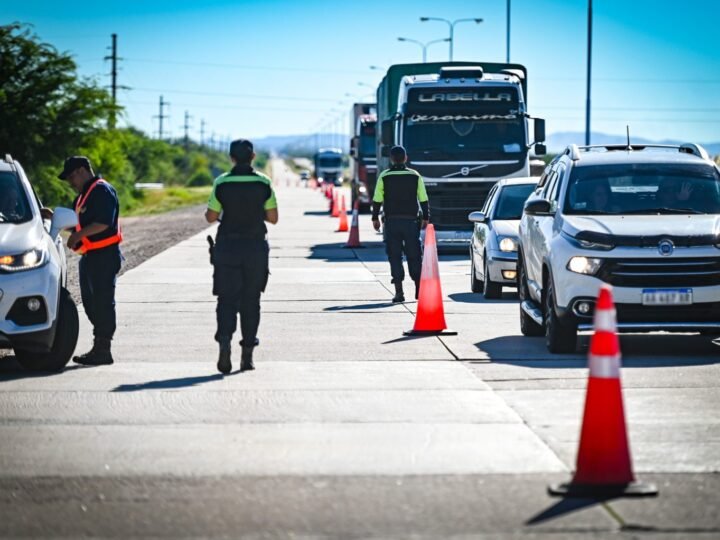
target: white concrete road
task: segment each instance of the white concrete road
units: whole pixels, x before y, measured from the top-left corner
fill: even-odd
[[[459,336],[410,339],[401,334],[412,326],[416,304],[391,305],[389,266],[367,216],[361,216],[361,237],[366,249],[342,249],[347,237],[325,213],[326,203],[319,193],[297,187],[280,162],[276,161],[281,222],[271,229],[271,278],[264,299],[256,372],[221,377],[215,370],[214,306],[204,233],[181,243],[122,276],[117,287],[119,326],[115,344],[116,365],[102,368],[69,367],[63,374],[34,377],[20,371],[10,358],[0,362],[0,536],[153,536],[450,538],[485,534],[493,538],[604,538],[609,537],[717,538],[720,533],[720,419],[720,344],[706,337],[662,335],[623,337],[625,399],[635,468],[640,477],[660,484],[661,496],[651,500],[557,502],[544,494],[547,483],[569,479],[574,464],[586,376],[584,355],[556,356],[546,353],[542,340],[520,336],[516,296],[507,289],[503,301],[489,302],[469,292],[469,265],[465,256],[443,257],[440,263],[447,321]],[[85,318],[79,348],[90,346],[90,332]]]

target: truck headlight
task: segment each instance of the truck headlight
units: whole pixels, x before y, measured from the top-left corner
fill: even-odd
[[[365,193],[367,192],[367,188],[363,185],[362,184],[359,188],[359,192],[361,193]]]
[[[590,275],[595,275],[601,267],[603,260],[599,258],[590,258],[582,256],[577,256],[570,259],[567,265],[567,269],[575,273]]]
[[[501,237],[499,243],[499,247],[502,252],[517,252],[517,242],[515,239],[508,237]]]
[[[44,265],[48,259],[48,255],[46,250],[42,248],[35,248],[18,255],[10,255],[0,256],[0,270],[7,272],[18,272],[37,268]]]

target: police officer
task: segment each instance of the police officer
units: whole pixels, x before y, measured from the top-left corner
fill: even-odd
[[[415,299],[418,297],[422,255],[419,237],[420,223],[418,219],[420,209],[422,216],[422,228],[425,228],[429,220],[428,198],[422,176],[416,171],[407,167],[407,155],[403,146],[395,146],[390,149],[391,167],[381,173],[377,181],[374,195],[372,221],[376,231],[380,230],[379,212],[382,206],[384,213],[384,226],[386,250],[390,264],[392,278],[395,288],[395,295],[391,302],[396,303],[405,301],[403,289],[404,271],[402,261],[403,251],[407,260],[409,273],[415,284]]]
[[[231,142],[229,153],[233,166],[231,171],[220,176],[215,180],[205,216],[209,223],[220,221],[215,243],[211,251],[211,259],[214,266],[213,292],[218,298],[216,311],[217,321],[217,331],[215,337],[219,344],[219,356],[216,368],[225,375],[231,371],[231,339],[237,327],[237,318],[239,312],[242,338],[241,371],[254,370],[253,349],[258,344],[257,335],[260,319],[260,297],[267,283],[269,272],[269,247],[266,239],[267,231],[265,221],[274,224],[278,221],[277,203],[270,178],[254,170],[251,163],[255,156],[252,143],[248,140],[241,139]]]
[[[113,363],[111,344],[116,328],[115,293],[116,278],[121,266],[121,255],[119,245],[123,241],[119,225],[119,202],[115,189],[105,180],[94,173],[89,158],[82,156],[74,156],[66,159],[59,178],[68,182],[78,194],[74,202],[74,207],[78,217],[78,224],[67,241],[67,246],[82,255],[79,265],[79,273],[82,303],[87,316],[93,326],[94,344],[90,351],[73,359],[77,363],[85,365],[108,365]]]

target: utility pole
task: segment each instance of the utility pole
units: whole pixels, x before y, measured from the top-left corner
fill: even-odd
[[[165,107],[171,105],[165,101],[162,94],[159,99],[159,114],[153,117],[158,119],[159,122],[158,137],[162,141],[164,136],[163,125],[163,120],[169,118],[169,115],[164,114]]]
[[[184,125],[183,123],[184,136],[183,138],[185,150],[187,151],[189,146],[189,131],[190,127],[189,122],[192,117],[190,116],[188,111],[186,109],[184,116]]]
[[[507,0],[507,6],[506,23],[507,27],[506,32],[506,63],[510,63],[510,45],[511,13],[511,0]]]
[[[201,147],[204,146],[205,123],[205,119],[201,119],[200,136],[200,143]]]
[[[586,123],[585,144],[590,146],[591,132],[591,78],[592,44],[592,0],[588,0],[588,22],[587,45],[587,71],[586,104]]]
[[[113,110],[110,114],[109,122],[109,126],[111,129],[115,128],[116,120],[116,113],[115,108],[117,104],[117,63],[118,59],[117,54],[117,34],[113,33],[111,36],[112,40],[110,56],[105,56],[104,60],[111,60],[111,90]]]

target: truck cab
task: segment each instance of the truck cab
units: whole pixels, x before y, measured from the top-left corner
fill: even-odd
[[[372,203],[372,199],[376,183],[377,175],[376,150],[375,145],[377,117],[375,113],[375,104],[355,104],[351,116],[353,130],[350,142],[350,152],[352,175],[352,204],[358,201],[359,211],[369,211]]]

